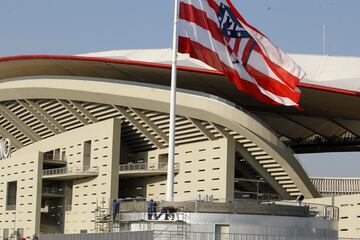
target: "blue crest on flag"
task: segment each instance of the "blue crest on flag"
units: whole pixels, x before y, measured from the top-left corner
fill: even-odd
[[[250,38],[251,36],[245,29],[234,14],[229,7],[221,3],[220,6],[218,14],[217,13],[219,24],[220,22],[220,29],[223,34],[227,37],[232,38]]]

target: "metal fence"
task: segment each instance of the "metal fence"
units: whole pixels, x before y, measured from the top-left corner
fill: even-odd
[[[152,240],[154,239],[154,235],[152,231],[134,231],[130,232],[123,232],[101,233],[95,233],[73,234],[48,234],[40,235],[39,238],[41,240],[122,240],[120,239],[129,240]]]
[[[337,221],[339,218],[339,208],[337,207],[328,205],[311,203],[299,203],[292,201],[276,201],[275,204],[279,205],[298,206],[304,206],[309,208],[310,216],[311,217],[320,217],[329,220],[333,220]]]
[[[175,232],[162,232],[154,231],[154,240],[178,240],[182,239],[191,240],[359,240],[359,238],[348,238],[326,237],[327,236],[321,237],[303,237],[299,236],[279,235],[273,235],[257,234],[225,233],[221,234],[219,233],[197,232],[189,232],[185,233]]]
[[[46,234],[39,237],[42,240],[111,240],[119,239],[134,240],[360,240],[359,238],[340,238],[328,236],[316,237],[311,237],[283,235],[250,234],[242,234],[240,233],[236,234],[224,233],[202,232],[195,232],[173,231],[132,231],[130,232],[114,232],[110,233],[68,234]]]
[[[249,234],[221,234],[201,232],[190,232],[183,235],[179,233],[175,232],[166,232],[158,233],[154,232],[154,240],[176,240],[180,239],[199,240],[289,240],[296,239],[289,236],[275,236],[269,235]]]
[[[39,239],[44,240],[101,240],[117,240],[121,239],[132,240],[153,240],[154,238],[154,233],[151,231],[141,231],[137,232],[133,231],[134,232],[123,232],[101,233],[94,233],[72,234],[47,234],[41,235],[40,234]]]
[[[333,206],[309,203],[302,203],[300,207],[296,202],[289,202],[277,201],[273,202],[265,201],[246,201],[241,200],[224,203],[222,202],[200,201],[188,201],[172,203],[173,202],[157,202],[157,212],[163,207],[173,206],[178,212],[192,212],[196,213],[201,212],[220,212],[216,210],[221,208],[221,212],[236,213],[257,213],[267,215],[271,215],[283,212],[285,206],[290,206],[287,209],[288,216],[302,216],[320,218],[336,221],[338,220],[339,212],[338,208]],[[132,213],[135,215],[142,212],[142,213],[147,212],[145,199],[135,199],[128,201],[125,199],[121,202],[120,212]],[[257,212],[249,211],[256,206]]]
[[[64,189],[60,188],[53,188],[43,187],[42,189],[42,193],[45,194],[59,195],[60,196],[64,195],[65,193]]]
[[[328,236],[316,237],[309,237],[290,235],[277,235],[255,234],[243,234],[239,233],[235,234],[226,233],[194,232],[158,231],[154,231],[154,240],[186,240],[245,240],[360,240],[359,238],[341,238]]]

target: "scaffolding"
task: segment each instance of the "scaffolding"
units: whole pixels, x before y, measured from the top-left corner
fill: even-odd
[[[142,231],[154,231],[155,235],[154,236],[162,239],[166,239],[168,233],[170,230],[174,238],[175,235],[177,239],[182,240],[188,239],[188,233],[190,232],[189,215],[181,209],[176,209],[176,212],[168,213],[163,213],[159,219],[159,212],[154,213],[150,214],[156,217],[148,220],[148,212],[129,212],[119,213],[116,219],[118,225],[118,231],[130,231],[134,229]]]
[[[112,208],[105,205],[105,201],[102,201],[100,205],[98,203],[95,210],[95,226],[94,230],[98,233],[113,232],[130,231],[130,225],[135,224],[142,230],[156,230],[157,234],[161,237],[169,231],[177,235],[177,239],[187,239],[187,234],[189,231],[188,217],[183,208],[176,208],[176,212],[168,213],[170,212],[163,213],[161,218],[159,218],[159,212],[152,213],[152,219],[148,219],[148,213],[146,210],[146,204],[141,207],[135,204],[145,201],[131,200],[127,199],[122,201],[122,204],[127,204],[125,211],[121,211],[114,216],[112,214]],[[160,204],[159,208],[165,207]]]
[[[112,231],[113,219],[110,213],[110,209],[108,208],[97,207],[95,210],[95,232],[110,232]]]
[[[95,224],[94,231],[98,233],[108,232],[112,232],[113,230],[114,216],[112,216],[112,212],[110,207],[108,203],[107,205],[106,202],[104,198],[103,198],[99,205],[97,201],[96,208],[94,211],[95,215],[95,219],[94,220]]]

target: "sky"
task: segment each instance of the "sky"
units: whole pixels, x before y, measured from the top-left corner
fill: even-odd
[[[0,56],[28,54],[77,54],[90,52],[120,49],[170,48],[172,44],[173,0],[34,0],[30,1],[22,0],[0,0]],[[360,56],[360,33],[359,29],[360,17],[359,11],[360,5],[360,0],[232,0],[234,4],[248,22],[260,30],[278,46],[284,51],[289,53],[322,54],[323,48],[323,25],[326,29],[326,55]],[[360,177],[360,153],[351,153],[349,154],[336,154],[304,155],[298,156],[309,174],[315,176],[345,176]]]

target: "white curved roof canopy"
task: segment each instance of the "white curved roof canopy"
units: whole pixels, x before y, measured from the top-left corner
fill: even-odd
[[[179,89],[201,92],[223,98],[248,110],[270,126],[280,139],[298,153],[304,153],[334,151],[358,151],[360,144],[360,115],[354,113],[354,109],[360,109],[360,92],[326,86],[327,81],[345,83],[357,89],[359,71],[357,67],[360,63],[358,58],[327,57],[307,55],[292,55],[308,73],[308,77],[300,86],[302,96],[300,104],[305,111],[299,111],[293,108],[263,104],[252,97],[240,91],[220,73],[212,70],[204,64],[185,55],[180,55],[179,59],[178,84]],[[157,50],[140,50],[112,51],[86,54],[79,56],[55,56],[51,55],[19,56],[0,58],[0,82],[22,80],[37,77],[47,77],[54,82],[60,76],[101,78],[116,81],[124,80],[140,84],[154,84],[158,87],[168,87],[170,83],[170,68],[169,61],[171,53],[169,49],[161,49]],[[350,84],[351,79],[355,79],[355,84]],[[308,83],[316,81],[316,85]],[[336,87],[342,86],[337,83]]]
[[[307,74],[302,83],[314,84],[316,85],[360,92],[360,57],[330,56],[295,54],[289,54],[290,57],[299,65],[304,69]],[[172,53],[171,49],[140,49],[135,50],[119,50],[89,53],[80,55],[78,56],[101,57],[116,59],[124,59],[128,60],[160,63],[167,64],[171,64]],[[178,65],[204,69],[215,70],[197,59],[191,58],[185,54],[178,54]]]

